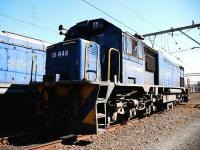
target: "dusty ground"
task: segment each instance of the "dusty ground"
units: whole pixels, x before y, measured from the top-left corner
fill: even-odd
[[[165,135],[161,136],[161,140],[150,147],[157,149],[166,150],[174,150],[172,149],[181,150],[200,150],[200,114],[197,112],[188,117],[189,121],[182,125],[177,127],[171,131],[170,131],[168,135]],[[197,107],[194,109],[200,109],[200,98],[197,96],[200,96],[200,94],[193,94],[191,100],[187,106],[191,108],[192,107]],[[197,97],[199,98],[196,98]]]
[[[200,108],[194,108],[195,104],[200,104],[200,94],[194,94],[189,97],[192,98],[188,104],[176,106],[174,109],[157,114],[155,114],[140,120],[135,120],[131,121],[126,125],[122,128],[118,128],[114,131],[105,133],[87,141],[82,141],[78,143],[75,143],[71,145],[63,145],[56,147],[51,148],[54,149],[106,149],[121,149],[144,150],[153,150],[151,149],[158,150],[200,150]]]
[[[122,127],[117,127],[114,131],[110,131],[100,135],[91,138],[86,141],[81,141],[76,143],[70,144],[65,143],[65,144],[50,148],[53,150],[84,149],[117,149],[148,150],[153,150],[151,149],[158,150],[200,150],[200,110],[197,106],[198,103],[200,107],[200,94],[193,94],[190,96],[191,100],[187,104],[179,105],[172,109],[160,113],[154,114],[148,117],[138,120],[137,119],[129,121],[130,122]],[[1,149],[16,149],[16,147],[2,147]]]

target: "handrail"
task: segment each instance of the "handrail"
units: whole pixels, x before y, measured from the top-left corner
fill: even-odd
[[[89,45],[93,43],[94,44],[96,45],[97,49],[97,54],[96,69],[96,81],[98,78],[98,70],[99,56],[99,45],[96,43],[92,41],[90,41],[86,43],[85,50],[85,55],[84,70],[84,78],[86,81],[87,77],[86,78],[87,71],[86,70],[88,61],[87,56],[88,58],[88,51]]]
[[[110,64],[111,56],[111,52],[114,51],[118,52],[119,58],[119,62],[118,67],[119,65],[118,72],[118,81],[120,81],[120,54],[119,50],[118,50],[114,48],[110,48],[109,50],[108,59],[108,67],[107,80],[110,80]]]
[[[31,84],[33,79],[31,78],[33,78],[33,74],[34,64],[35,66],[35,82],[36,80],[37,68],[36,59],[37,61],[37,56],[35,55],[32,56],[31,67],[31,71],[30,82]]]

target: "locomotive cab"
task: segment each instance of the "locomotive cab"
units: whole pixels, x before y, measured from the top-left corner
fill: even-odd
[[[50,46],[47,48],[46,69],[46,76],[51,76],[55,78],[56,76],[56,80],[100,80],[101,69],[100,65],[99,56],[99,45],[94,42],[92,42],[85,40],[78,38],[80,39],[69,40]]]

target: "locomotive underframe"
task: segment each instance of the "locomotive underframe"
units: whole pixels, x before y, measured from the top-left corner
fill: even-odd
[[[38,94],[38,98],[36,103],[37,107],[37,114],[43,119],[45,128],[49,131],[58,132],[61,128],[63,134],[71,133],[80,134],[90,134],[99,133],[107,128],[111,125],[117,123],[126,123],[129,119],[142,116],[149,115],[152,113],[165,108],[167,104],[176,104],[177,102],[186,101],[188,96],[187,89],[183,88],[149,85],[123,84],[118,82],[100,81],[55,81],[51,82],[47,81],[49,82],[32,83]]]

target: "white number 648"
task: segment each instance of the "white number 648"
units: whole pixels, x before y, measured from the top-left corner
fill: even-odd
[[[54,52],[52,53],[51,58],[61,57],[68,56],[68,50],[63,51],[65,50],[61,51]]]

